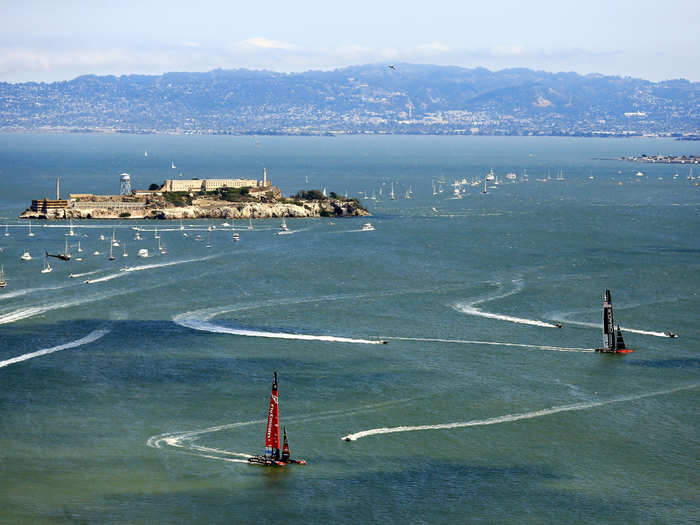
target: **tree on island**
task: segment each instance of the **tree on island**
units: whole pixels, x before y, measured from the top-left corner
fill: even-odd
[[[149,191],[152,191],[160,189],[161,185],[154,183],[153,183],[148,187]]]

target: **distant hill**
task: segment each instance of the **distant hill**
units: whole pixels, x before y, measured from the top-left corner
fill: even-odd
[[[383,65],[354,66],[332,71],[311,71],[287,74],[268,71],[240,70],[216,70],[204,73],[169,73],[157,76],[82,76],[70,81],[50,83],[0,83],[0,131],[23,130],[114,131],[138,133],[167,132],[196,133],[264,133],[297,134],[342,133],[433,133],[580,135],[677,134],[700,135],[700,84],[682,80],[654,82],[639,79],[570,73],[551,73],[526,69],[489,70],[426,65],[398,64],[395,70]]]

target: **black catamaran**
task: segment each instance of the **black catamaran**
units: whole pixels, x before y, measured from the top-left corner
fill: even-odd
[[[283,429],[283,444],[280,448],[279,406],[277,379],[277,373],[274,371],[274,376],[269,404],[265,443],[265,454],[253,456],[247,459],[251,463],[266,466],[285,466],[291,463],[305,465],[306,461],[302,459],[298,460],[290,458],[290,451],[287,438],[286,428]]]
[[[604,346],[601,348],[595,348],[596,352],[607,353],[615,353],[624,354],[634,352],[634,350],[626,348],[620,327],[615,328],[613,316],[613,311],[610,290],[606,290],[603,306],[603,332]]]

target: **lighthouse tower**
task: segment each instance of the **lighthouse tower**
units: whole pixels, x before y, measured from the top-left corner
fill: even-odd
[[[120,195],[123,196],[130,195],[131,193],[130,175],[128,173],[124,173],[120,175]]]

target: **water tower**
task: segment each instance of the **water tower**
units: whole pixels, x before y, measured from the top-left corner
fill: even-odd
[[[120,196],[130,195],[131,193],[130,175],[127,173],[122,173],[120,176]]]

